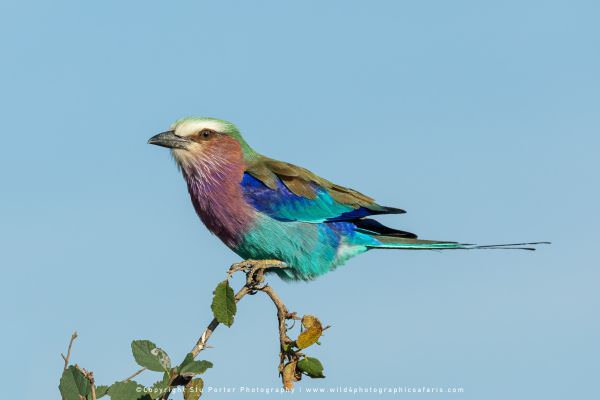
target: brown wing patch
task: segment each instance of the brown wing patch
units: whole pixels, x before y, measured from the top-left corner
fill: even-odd
[[[256,162],[246,168],[246,172],[262,182],[268,187],[273,190],[277,190],[277,177],[264,163],[260,162]]]
[[[300,196],[310,199],[316,199],[317,194],[313,187],[305,180],[301,178],[297,177],[292,177],[281,175],[280,177],[283,182],[288,189],[293,193]]]
[[[261,157],[245,170],[251,175],[260,180],[268,187],[275,190],[277,187],[276,179],[279,178],[292,193],[310,199],[316,199],[315,184],[327,190],[334,200],[340,203],[348,205],[354,208],[365,207],[374,210],[384,210],[385,208],[375,203],[374,199],[354,190],[338,185],[318,176],[306,169],[292,164],[275,160],[265,157]]]

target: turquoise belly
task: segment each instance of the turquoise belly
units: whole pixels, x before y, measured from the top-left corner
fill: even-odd
[[[311,280],[333,269],[350,258],[367,250],[366,245],[374,240],[366,235],[357,234],[349,229],[344,229],[344,225],[352,225],[345,223],[322,223],[318,224],[299,222],[279,221],[259,213],[253,227],[244,235],[242,242],[233,250],[244,259],[277,259],[286,263],[289,268],[275,271],[284,279],[295,280]]]

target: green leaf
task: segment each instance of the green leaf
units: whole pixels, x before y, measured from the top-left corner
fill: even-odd
[[[184,360],[178,368],[178,372],[182,375],[192,375],[204,373],[208,368],[212,368],[214,366],[211,362],[204,360],[194,360],[192,353],[188,353]]]
[[[148,389],[134,381],[128,381],[126,382],[117,382],[110,386],[108,390],[108,393],[112,400],[150,400],[151,398],[148,393]]]
[[[149,390],[149,394],[152,400],[153,399],[157,399],[159,398],[167,392],[170,386],[170,377],[168,373],[165,373],[162,380],[155,383],[153,385]]]
[[[184,359],[181,363],[177,368],[177,371],[180,372],[182,368],[183,368],[188,364],[194,361],[194,357],[192,353],[187,353]]]
[[[97,399],[102,397],[106,395],[108,391],[109,387],[105,385],[101,385],[96,387],[96,397]]]
[[[199,361],[194,361],[188,365],[180,371],[180,374],[184,375],[189,374],[201,374],[205,372],[208,368],[212,368],[213,366],[214,365],[210,362],[205,360],[197,360]]]
[[[307,375],[312,378],[324,378],[323,371],[323,367],[321,363],[317,358],[307,357],[297,362],[297,368],[303,372]]]
[[[166,352],[159,348],[153,343],[147,340],[134,340],[131,344],[132,351],[136,362],[141,366],[153,371],[168,371],[171,367],[170,359]]]
[[[85,398],[91,392],[91,385],[89,381],[78,368],[72,365],[71,364],[63,373],[60,380],[59,389],[63,400],[80,400],[81,396]]]
[[[184,400],[198,400],[202,393],[203,388],[204,384],[203,380],[200,378],[196,378],[188,383],[184,388],[183,397],[184,395]]]
[[[233,324],[234,317],[236,312],[236,306],[234,293],[227,280],[225,280],[217,285],[214,291],[214,295],[211,307],[215,318],[221,323],[229,327]]]

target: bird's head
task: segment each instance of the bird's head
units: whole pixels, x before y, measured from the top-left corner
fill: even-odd
[[[174,122],[168,131],[155,135],[148,140],[149,144],[170,148],[175,159],[179,166],[184,168],[202,161],[213,161],[217,159],[222,160],[240,161],[254,157],[256,154],[244,140],[236,126],[229,122],[213,118],[199,117],[188,117]]]

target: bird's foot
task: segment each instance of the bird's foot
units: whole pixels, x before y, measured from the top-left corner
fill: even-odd
[[[244,261],[232,264],[229,269],[227,275],[227,279],[231,278],[234,274],[241,271],[242,272],[246,272],[250,270],[251,266],[250,260],[246,260]]]
[[[267,260],[246,260],[234,264],[229,268],[228,275],[228,279],[232,276],[237,272],[243,272],[247,274],[250,273],[254,274],[260,270],[265,270],[271,268],[285,268],[286,264],[278,260],[271,259]]]
[[[228,279],[232,277],[237,272],[244,272],[246,275],[246,285],[250,290],[250,294],[254,294],[261,288],[258,286],[264,282],[264,273],[267,269],[274,268],[283,268],[288,267],[282,261],[269,259],[267,260],[245,260],[241,262],[233,264],[230,268],[227,275]]]

